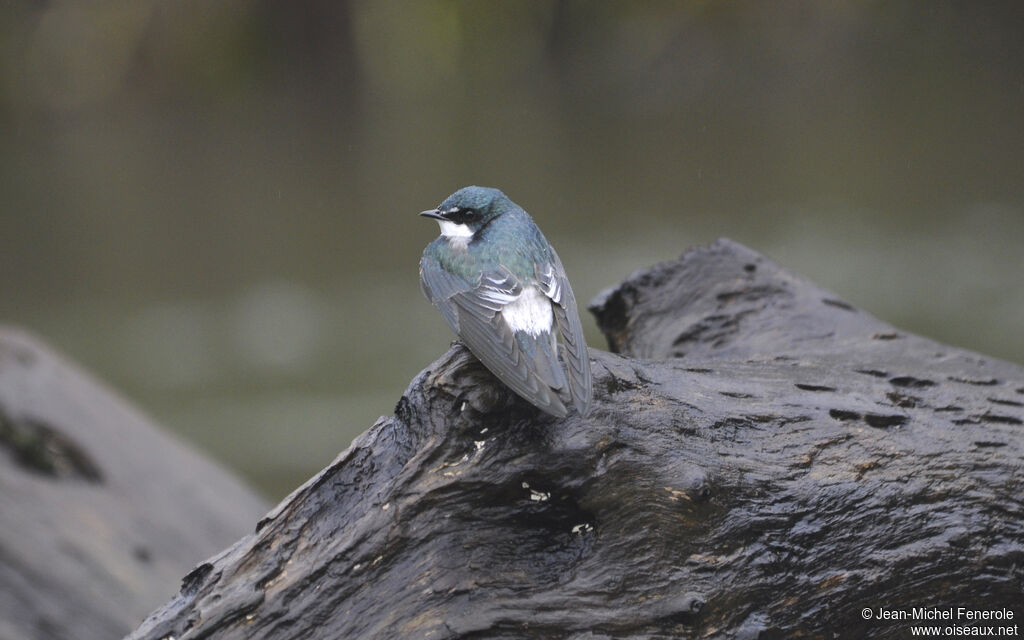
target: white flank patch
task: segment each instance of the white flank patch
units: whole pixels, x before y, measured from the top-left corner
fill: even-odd
[[[553,314],[550,300],[536,287],[531,286],[524,289],[520,295],[500,311],[507,325],[514,331],[522,331],[536,337],[543,332],[550,332],[553,324]]]
[[[473,232],[466,224],[458,224],[444,220],[438,220],[442,235],[447,238],[469,238],[473,236]]]

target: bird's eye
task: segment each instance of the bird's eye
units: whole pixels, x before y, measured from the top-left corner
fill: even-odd
[[[462,222],[468,222],[473,221],[479,218],[479,212],[473,209],[467,208],[462,209],[458,212],[458,216]]]

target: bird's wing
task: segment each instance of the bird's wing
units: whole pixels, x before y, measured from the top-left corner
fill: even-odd
[[[460,331],[457,310],[450,300],[453,295],[473,289],[473,284],[462,278],[443,269],[436,259],[424,254],[420,264],[420,280],[422,292],[440,311],[452,330],[458,335]]]
[[[569,382],[569,391],[574,405],[581,415],[586,416],[589,411],[592,397],[592,386],[590,362],[574,295],[562,264],[553,247],[550,251],[551,258],[550,262],[538,263],[535,267],[537,277],[545,294],[552,301],[555,319],[564,349],[563,353]]]
[[[563,418],[568,411],[557,393],[568,385],[557,359],[557,349],[554,334],[546,330],[533,335],[523,331],[513,331],[501,312],[523,294],[522,284],[506,268],[484,273],[474,284],[446,271],[434,260],[425,257],[421,264],[421,284],[425,294],[438,308],[449,324],[479,360],[496,376],[516,393],[547,413]]]

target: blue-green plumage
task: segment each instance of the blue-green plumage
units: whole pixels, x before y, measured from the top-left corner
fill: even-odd
[[[496,189],[467,186],[446,199],[438,208],[420,214],[437,219],[443,233],[425,249],[420,268],[422,290],[474,354],[504,383],[536,406],[556,416],[565,416],[567,401],[585,416],[591,400],[591,372],[575,300],[558,256],[528,214]]]

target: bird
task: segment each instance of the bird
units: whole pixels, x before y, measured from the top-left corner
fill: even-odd
[[[559,418],[567,416],[569,404],[584,418],[591,407],[592,389],[590,361],[575,298],[560,258],[528,213],[498,189],[468,185],[449,196],[438,207],[418,214],[438,221],[441,234],[425,248],[420,264],[421,289],[472,354],[512,391],[546,413]]]

